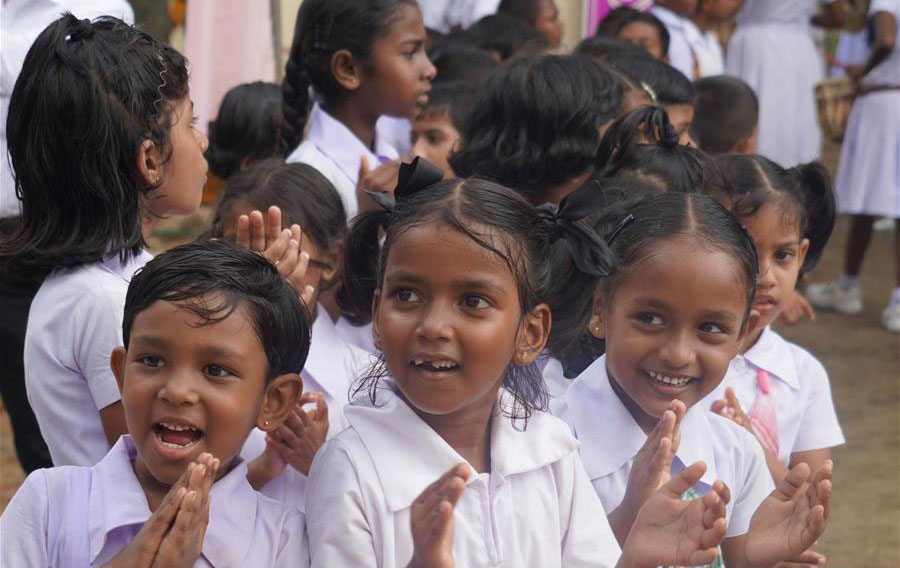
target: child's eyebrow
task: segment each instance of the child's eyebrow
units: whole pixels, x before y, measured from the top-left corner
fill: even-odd
[[[140,335],[131,338],[131,344],[138,343],[151,347],[160,348],[165,348],[171,345],[171,341],[161,336],[147,335]]]
[[[426,39],[421,37],[412,37],[407,39],[406,39],[401,42],[402,45],[406,45],[408,44],[417,48],[426,44]]]
[[[669,304],[658,299],[651,297],[639,297],[634,300],[634,303],[644,307],[659,309],[670,309],[671,307]]]
[[[506,290],[500,285],[487,279],[463,279],[461,280],[456,280],[451,283],[454,287],[458,288],[476,290],[485,290],[492,291],[499,294],[505,294]]]
[[[701,315],[702,319],[707,319],[719,321],[732,322],[737,321],[738,318],[734,312],[723,310],[710,310],[704,311]]]
[[[800,241],[796,240],[786,240],[776,245],[776,248],[785,248],[794,246],[798,246],[800,245]]]

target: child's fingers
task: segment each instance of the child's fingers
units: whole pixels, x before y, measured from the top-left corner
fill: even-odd
[[[719,518],[714,523],[712,527],[703,531],[700,536],[699,543],[699,550],[695,551],[691,554],[689,559],[691,565],[704,565],[713,563],[718,556],[719,552],[717,548],[725,538],[726,528],[726,522],[724,518]]]
[[[722,399],[718,399],[713,402],[710,409],[714,413],[724,416],[726,416],[726,412],[728,408],[727,401]]]
[[[289,279],[296,289],[302,294],[303,288],[303,282],[308,271],[310,258],[309,253],[302,251],[294,257],[295,261],[291,271],[288,276]],[[298,252],[299,250],[299,241],[291,241],[298,243]]]
[[[737,398],[734,389],[731,387],[727,387],[725,393],[726,399],[728,406],[732,408],[735,412],[739,413],[743,413],[740,403]]]
[[[301,437],[296,434],[294,429],[283,425],[277,429],[277,438],[281,443],[294,450],[300,447],[301,443]],[[300,431],[302,436],[303,429],[301,427]]]
[[[413,503],[420,509],[425,505],[425,511],[433,509],[443,496],[439,494],[448,485],[450,480],[458,477],[464,481],[468,478],[469,474],[468,466],[464,463],[460,463],[455,465],[434,482],[427,487],[416,499]]]
[[[683,494],[702,477],[706,470],[707,466],[703,461],[698,461],[690,465],[675,476],[660,489],[668,496],[675,499],[680,499]]]
[[[180,509],[182,501],[187,493],[187,489],[181,486],[169,491],[155,511],[141,529],[137,538],[143,533],[143,537],[153,544],[151,548],[158,548],[158,545],[166,535]]]
[[[298,265],[301,260],[300,243],[287,235],[291,234],[287,228],[283,234],[286,240],[285,246],[277,265],[279,269],[279,273],[286,277],[292,284],[296,284],[295,273]]]
[[[704,509],[703,514],[703,524],[704,528],[708,528],[712,527],[717,519],[721,518],[725,518],[726,510],[725,504],[717,492],[711,492],[706,494],[703,498]]]
[[[265,222],[262,214],[259,210],[254,210],[249,214],[250,228],[250,250],[257,252],[263,252],[266,248]]]
[[[731,499],[731,495],[729,487],[723,482],[718,479],[713,485],[713,491],[718,493],[723,503],[727,505]]]
[[[801,462],[789,471],[787,475],[777,484],[773,494],[778,500],[786,502],[791,500],[802,491],[806,489],[807,481],[809,477],[809,467],[805,462]]]
[[[267,211],[266,228],[266,242],[270,243],[278,238],[282,230],[282,215],[280,209],[275,205],[269,207]]]
[[[238,219],[236,233],[236,243],[243,248],[250,248],[250,220],[248,215],[240,215]]]
[[[291,225],[290,229],[291,233],[291,238],[299,243],[302,242],[302,231],[301,226],[295,223]]]

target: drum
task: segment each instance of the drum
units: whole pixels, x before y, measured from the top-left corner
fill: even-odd
[[[839,77],[826,79],[815,87],[815,92],[819,122],[824,135],[835,142],[841,142],[846,129],[849,116],[856,94],[856,90],[852,80],[846,77]]]

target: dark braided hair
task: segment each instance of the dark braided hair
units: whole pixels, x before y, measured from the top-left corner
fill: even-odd
[[[417,6],[416,0],[305,0],[298,11],[293,40],[282,83],[282,101],[285,123],[282,133],[284,147],[291,149],[296,148],[300,143],[307,119],[311,88],[319,95],[326,98],[340,93],[340,89],[331,72],[331,59],[334,53],[340,50],[347,50],[357,59],[364,61],[370,56],[374,41],[386,31],[402,6]]]

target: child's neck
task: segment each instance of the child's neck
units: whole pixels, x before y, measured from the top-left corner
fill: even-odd
[[[373,115],[366,110],[365,105],[359,103],[353,96],[347,96],[336,99],[322,102],[322,108],[330,115],[342,123],[370,150],[375,151],[375,125],[380,115]],[[371,163],[369,167],[375,167]]]
[[[744,341],[741,342],[739,348],[739,353],[742,355],[754,347],[759,340],[766,326],[763,325],[753,329],[747,335]]]
[[[655,428],[659,421],[659,418],[646,413],[619,385],[607,368],[607,373],[609,377],[612,389],[631,415],[637,424],[644,433],[648,434]]]
[[[490,444],[494,397],[487,397],[455,412],[444,415],[432,415],[421,412],[410,403],[411,408],[478,473],[489,473],[491,469],[491,451]]]
[[[159,481],[148,469],[141,458],[137,456],[132,464],[134,472],[145,494],[151,513],[156,511],[165,496],[171,490],[171,485]]]
[[[692,16],[690,18],[697,27],[702,31],[707,31],[715,29],[718,24],[719,23],[712,20],[705,14],[699,11]]]

